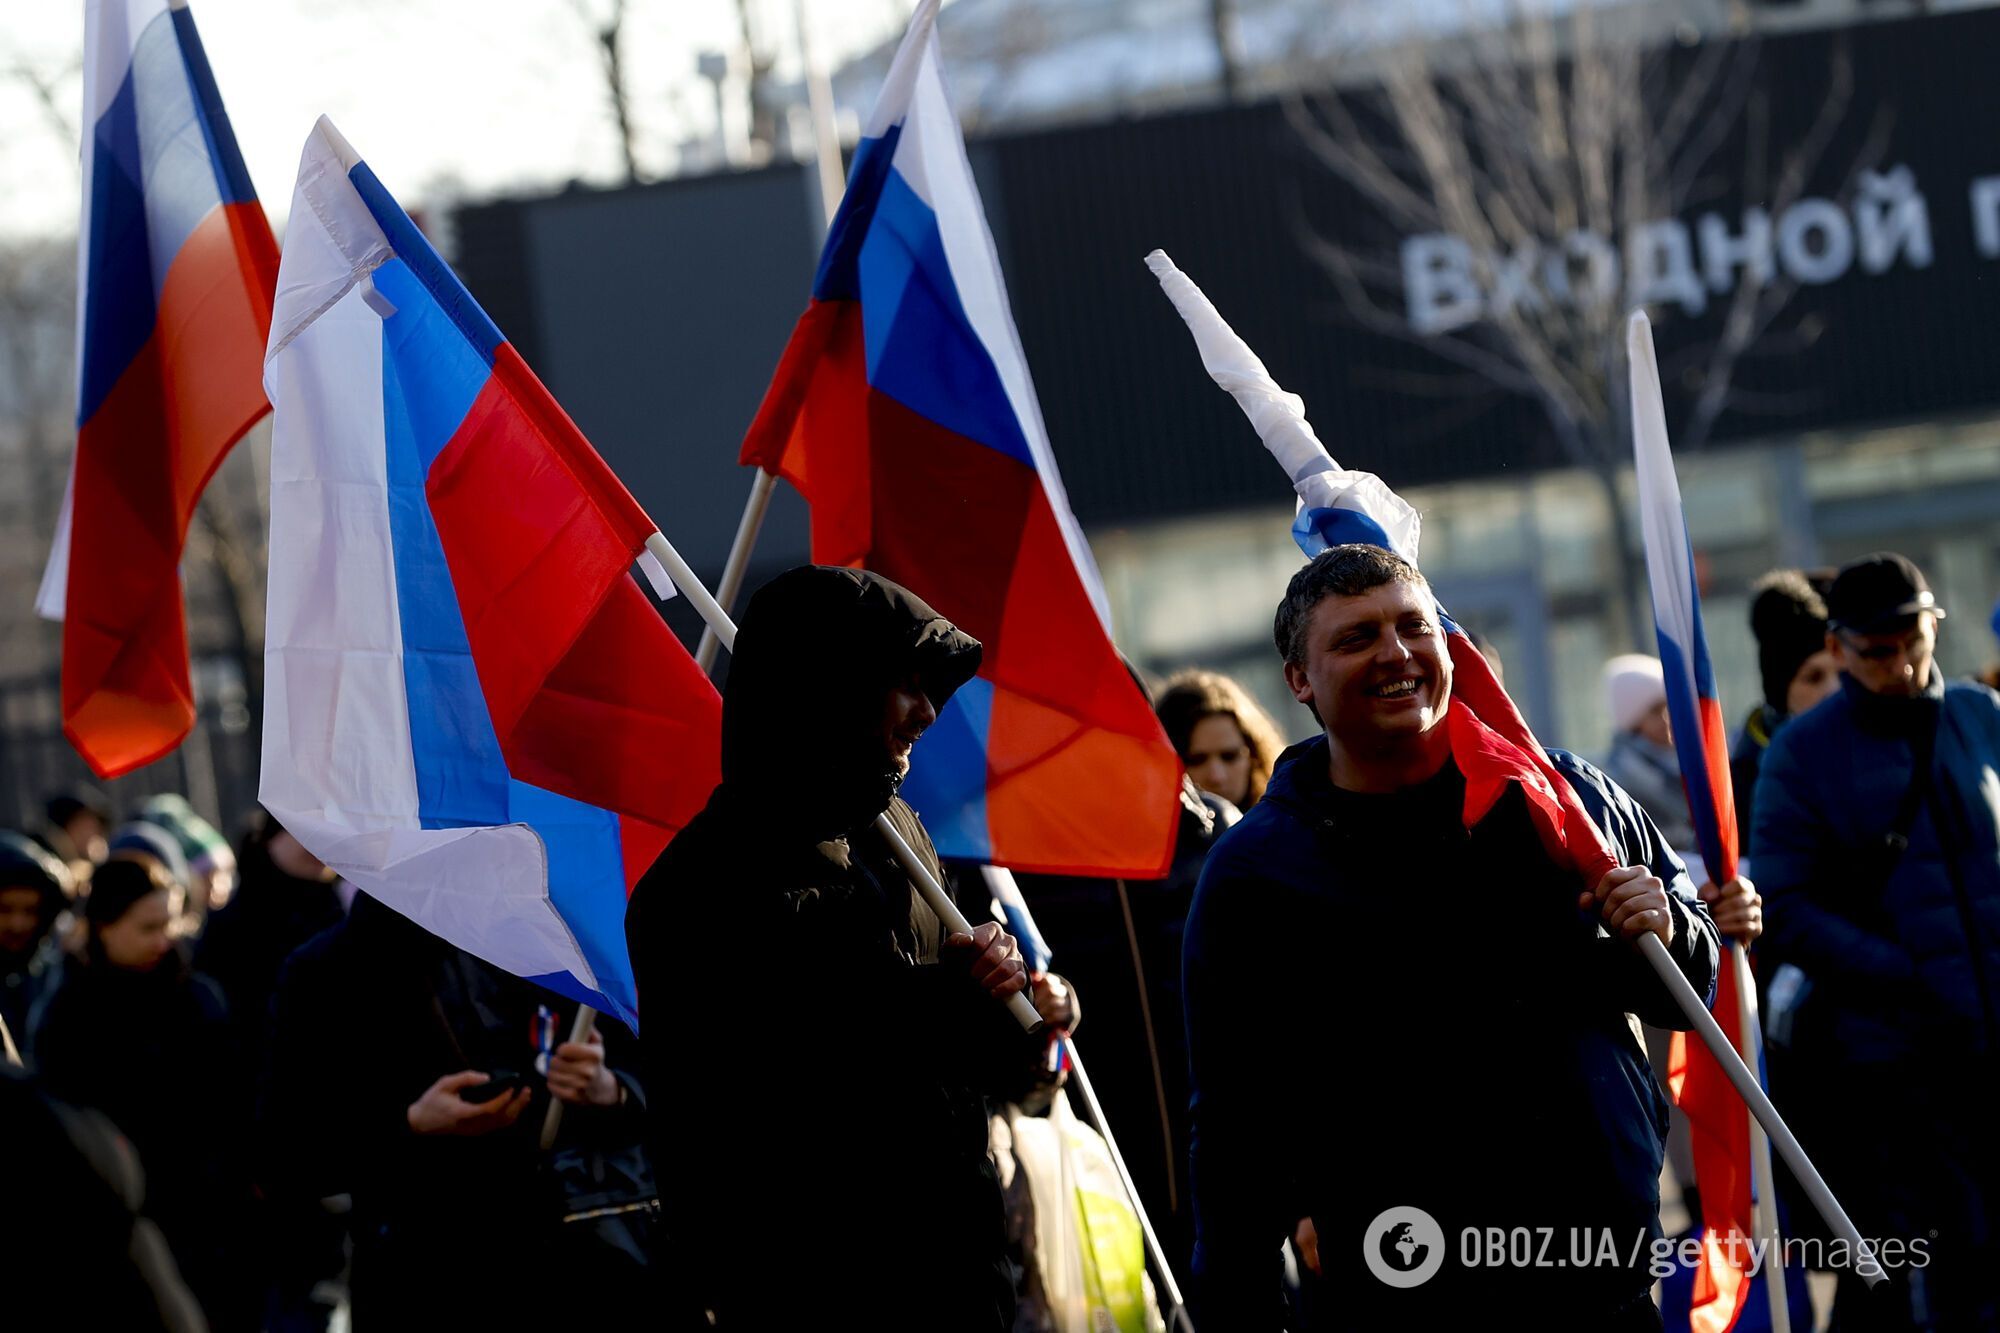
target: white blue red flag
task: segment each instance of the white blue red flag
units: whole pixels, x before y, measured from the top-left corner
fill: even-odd
[[[77,446],[37,607],[43,616],[63,621],[62,710],[66,735],[96,773],[114,777],[167,754],[187,735],[194,718],[179,562],[195,503],[232,445],[267,409],[259,380],[278,258],[271,230],[248,177],[193,21],[183,0],[92,0],[85,8],[82,169],[77,328]]]
[[[1299,500],[1293,538],[1310,559],[1336,544],[1382,545],[1416,565],[1421,524],[1415,510],[1374,474],[1340,469],[1305,419],[1303,400],[1281,388],[1249,346],[1229,327],[1198,287],[1161,251],[1153,251],[1146,262],[1190,330],[1209,376],[1234,397],[1269,450],[1291,480]],[[1599,830],[1547,756],[1483,656],[1462,629],[1446,616],[1447,645],[1453,665],[1452,698],[1446,719],[1454,760],[1467,782],[1463,822],[1470,828],[1489,812],[1512,783],[1520,788],[1539,836],[1557,863],[1572,866],[1592,888],[1617,864]]]
[[[742,448],[741,461],[787,477],[811,502],[814,560],[867,568],[902,583],[985,645],[979,676],[958,691],[929,734],[902,792],[921,813],[941,855],[1028,870],[1151,879],[1166,873],[1176,836],[1181,763],[1113,646],[1101,580],[1066,498],[1010,312],[991,237],[940,73],[935,0],[924,0],[903,39],[851,167],[847,191],[823,249],[813,293]]]
[[[1632,314],[1627,329],[1639,509],[1672,732],[1697,842],[1709,881],[1723,885],[1738,875],[1737,827],[1725,727],[1704,633],[1693,557],[1667,432],[1663,398],[1649,321],[1643,311]],[[1742,1099],[1708,1050],[1674,1033],[1668,1087],[1689,1120],[1702,1212],[1702,1247],[1684,1325],[1700,1333],[1722,1333],[1738,1326],[1756,1287],[1750,1238],[1757,1234],[1749,1117]],[[1739,968],[1728,959],[1720,971],[1711,1012],[1747,1064],[1758,1069],[1758,1051],[1743,1049]],[[1669,1326],[1680,1326],[1682,1311],[1666,1311]]]
[[[629,574],[654,526],[352,148],[322,118],[303,151],[265,369],[274,412],[263,804],[316,855],[362,889],[483,959],[635,1024],[637,1006],[622,924],[629,890],[719,780],[720,699]]]

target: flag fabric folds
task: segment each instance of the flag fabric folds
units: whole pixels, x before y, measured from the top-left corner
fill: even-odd
[[[247,175],[190,12],[181,0],[91,0],[85,9],[83,199],[79,232],[77,446],[37,606],[42,616],[63,621],[61,709],[68,738],[99,776],[117,776],[169,753],[189,732],[195,717],[178,565],[189,524],[207,481],[235,442],[267,409],[259,378],[278,259],[273,235]]]
[[[940,78],[934,0],[925,0],[912,20],[852,164],[846,196],[827,236],[813,292],[742,449],[741,461],[787,477],[811,502],[814,560],[865,567],[902,583],[985,644],[982,667],[931,728],[904,788],[944,856],[1037,871],[1151,878],[1166,873],[1176,832],[1179,760],[1112,644],[1102,582],[1063,491],[956,121]]]
[[[719,778],[720,700],[629,573],[654,525],[339,133],[322,118],[303,151],[265,369],[274,421],[263,804],[313,852],[358,886],[470,953],[634,1023],[637,1004],[622,926],[627,894],[674,832],[696,813]]]
[[[1309,559],[1335,545],[1353,543],[1379,545],[1417,564],[1421,523],[1414,509],[1375,475],[1341,469],[1312,431],[1300,398],[1283,390],[1195,284],[1157,249],[1145,261],[1190,330],[1209,376],[1234,397],[1299,494],[1293,537]],[[1486,815],[1511,783],[1521,788],[1531,820],[1550,855],[1593,887],[1617,864],[1598,829],[1567,782],[1551,762],[1487,662],[1462,629],[1446,616],[1447,646],[1453,666],[1452,700],[1446,719],[1454,760],[1467,781],[1463,819],[1468,828]]]
[[[1628,326],[1636,479],[1656,628],[1673,736],[1697,841],[1709,880],[1722,885],[1737,876],[1737,828],[1725,725],[1705,639],[1692,553],[1666,428],[1663,400],[1649,320],[1637,311]],[[1702,1254],[1696,1269],[1688,1325],[1698,1333],[1721,1333],[1735,1326],[1753,1292],[1751,1238],[1756,1234],[1749,1122],[1742,1099],[1707,1048],[1691,1046],[1677,1031],[1669,1056],[1669,1088],[1689,1120],[1702,1212]],[[1728,963],[1721,969],[1711,1010],[1732,1045],[1753,1069],[1758,1068],[1758,1052],[1742,1049],[1738,968]]]

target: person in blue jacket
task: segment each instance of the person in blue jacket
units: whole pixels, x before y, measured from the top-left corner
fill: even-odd
[[[1633,942],[1653,932],[1698,995],[1710,994],[1719,962],[1718,932],[1678,861],[1639,806],[1595,767],[1559,751],[1551,755],[1607,835],[1621,867],[1588,887],[1546,850],[1515,787],[1468,831],[1463,821],[1465,781],[1451,755],[1452,668],[1438,606],[1417,567],[1377,546],[1345,545],[1325,551],[1293,577],[1274,624],[1287,682],[1325,732],[1285,752],[1263,800],[1215,845],[1198,884],[1185,937],[1184,983],[1192,1079],[1195,1321],[1200,1328],[1276,1329],[1287,1319],[1279,1296],[1282,1242],[1298,1233],[1307,1267],[1317,1266],[1317,1320],[1330,1328],[1473,1327],[1526,1318],[1538,1327],[1659,1328],[1650,1295],[1667,1106],[1629,1016],[1674,1029],[1687,1023]]]
[[[1841,690],[1774,736],[1758,779],[1753,836],[1757,878],[1768,900],[1763,952],[1769,964],[1793,963],[1812,979],[1818,1085],[1842,1090],[1811,1109],[1821,1140],[1804,1144],[1864,1235],[1921,1244],[1926,1263],[1893,1272],[1888,1286],[1870,1294],[1847,1272],[1836,1304],[1845,1327],[1860,1312],[1869,1328],[2000,1328],[1994,1280],[2000,1156],[1992,1145],[2000,1030],[2000,696],[1982,684],[1945,681],[1934,657],[1941,609],[1919,568],[1903,556],[1881,552],[1842,568],[1828,593],[1829,645],[1842,671]]]

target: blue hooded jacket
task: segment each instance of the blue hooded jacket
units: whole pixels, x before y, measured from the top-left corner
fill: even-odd
[[[1334,789],[1323,735],[1285,752],[1265,797],[1213,848],[1195,894],[1184,940],[1184,983],[1192,1076],[1195,1312],[1200,1327],[1277,1329],[1280,1244],[1306,1216],[1319,1231],[1322,1272],[1348,1327],[1474,1313],[1499,1294],[1517,1294],[1583,1320],[1645,1297],[1668,1107],[1627,1014],[1673,1029],[1687,1024],[1638,951],[1610,937],[1578,900],[1584,886],[1544,851],[1516,790],[1469,833],[1462,825],[1463,780],[1454,767],[1392,796],[1365,796]],[[1640,807],[1598,769],[1559,750],[1550,755],[1609,838],[1621,864],[1646,864],[1667,884],[1675,919],[1671,955],[1699,995],[1713,990],[1719,939],[1678,860]],[[1387,1208],[1420,1207],[1441,1227],[1446,1262],[1434,1281],[1400,1291],[1372,1277],[1362,1251]],[[1517,1226],[1550,1228],[1545,1259],[1568,1258],[1577,1241],[1611,1235],[1617,1260],[1509,1270],[1464,1264],[1462,1237]]]

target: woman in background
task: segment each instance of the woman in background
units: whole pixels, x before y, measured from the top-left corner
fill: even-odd
[[[1222,673],[1196,668],[1172,675],[1162,690],[1155,710],[1190,776],[1201,789],[1245,811],[1261,797],[1284,745],[1272,720],[1241,685]]]

